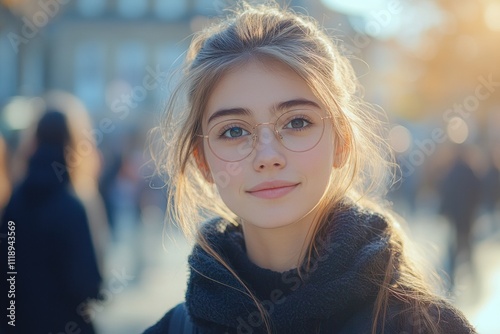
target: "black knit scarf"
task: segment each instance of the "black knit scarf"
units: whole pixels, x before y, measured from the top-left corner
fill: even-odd
[[[311,266],[299,276],[297,269],[281,273],[261,268],[252,263],[247,257],[241,228],[219,219],[212,220],[205,225],[202,233],[213,248],[227,260],[229,264],[257,297],[270,315],[273,332],[282,333],[308,333],[325,319],[340,326],[355,312],[366,305],[373,305],[379,286],[383,279],[390,252],[389,236],[386,220],[381,216],[352,206],[330,217],[326,230],[322,238],[316,240],[320,247],[317,255],[312,257]],[[198,325],[210,328],[239,328],[241,333],[265,333],[265,327],[253,301],[246,293],[244,288],[231,273],[197,244],[189,258],[191,273],[186,296],[186,305],[191,316]]]

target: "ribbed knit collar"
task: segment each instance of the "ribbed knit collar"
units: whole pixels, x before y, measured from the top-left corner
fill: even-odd
[[[309,333],[320,322],[328,319],[339,326],[358,309],[374,302],[390,253],[389,235],[386,220],[381,216],[352,206],[334,215],[329,219],[327,229],[323,240],[316,240],[320,247],[318,254],[312,258],[312,266],[299,276],[297,269],[281,273],[258,267],[249,260],[245,251],[244,241],[241,227],[232,225],[221,219],[215,219],[205,224],[202,232],[208,242],[219,254],[223,256],[269,312],[274,333]],[[214,323],[222,327],[236,328],[240,327],[245,334],[250,326],[254,333],[264,333],[265,330],[256,307],[244,288],[232,274],[197,244],[189,258],[191,273],[186,296],[186,303],[189,313],[198,325],[214,328]]]

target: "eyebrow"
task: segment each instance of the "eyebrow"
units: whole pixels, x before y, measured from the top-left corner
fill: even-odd
[[[281,102],[273,106],[272,110],[277,111],[281,111],[289,109],[300,106],[309,106],[321,109],[321,108],[316,102],[303,98],[299,98]],[[230,108],[228,109],[222,109],[218,110],[211,115],[208,120],[207,124],[208,124],[218,118],[229,116],[246,116],[251,115],[251,110],[244,108]]]
[[[282,102],[276,105],[274,109],[278,110],[276,111],[281,111],[293,108],[293,107],[302,106],[309,106],[321,109],[321,108],[316,102],[303,98],[299,98],[301,99],[294,99]]]
[[[248,109],[242,108],[231,108],[229,109],[222,109],[215,112],[209,117],[207,124],[208,124],[218,118],[228,116],[239,116],[243,115],[247,116],[252,114],[251,113]]]

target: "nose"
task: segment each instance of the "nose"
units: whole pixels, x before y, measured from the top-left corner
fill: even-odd
[[[255,151],[255,155],[253,163],[254,165],[254,169],[258,171],[262,171],[266,169],[272,169],[274,168],[279,169],[284,168],[286,164],[286,160],[283,151],[284,148],[279,141],[277,137],[278,135],[273,131],[272,127],[262,127],[260,132],[258,135],[258,140],[256,144]]]

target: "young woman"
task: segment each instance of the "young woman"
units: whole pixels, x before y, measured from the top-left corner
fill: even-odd
[[[391,166],[390,151],[382,137],[377,115],[355,96],[357,84],[351,65],[324,32],[309,18],[270,5],[252,6],[244,4],[232,16],[195,36],[188,53],[183,77],[170,99],[165,120],[159,128],[163,153],[156,157],[157,164],[169,177],[169,213],[188,235],[196,237],[196,243],[189,259],[190,273],[185,302],[174,308],[145,333],[474,333],[473,329],[461,313],[432,293],[409,259],[401,230],[389,210],[384,208],[381,195]]]

